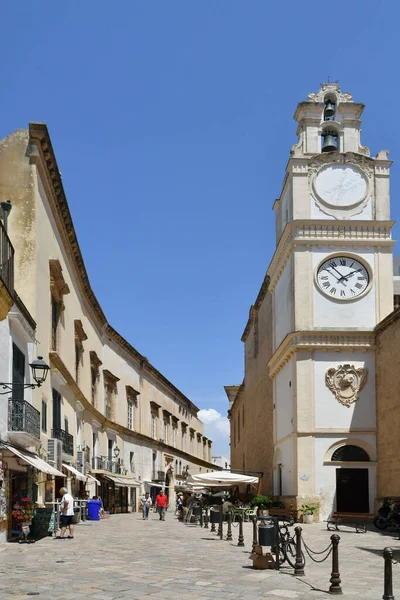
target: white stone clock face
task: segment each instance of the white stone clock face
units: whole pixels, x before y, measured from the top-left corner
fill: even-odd
[[[316,282],[319,289],[328,297],[338,300],[351,300],[356,299],[367,292],[370,284],[370,274],[364,263],[350,256],[344,255],[340,256],[336,255],[325,260],[318,268],[316,275]]]
[[[333,207],[344,207],[351,206],[360,202],[366,197],[368,190],[368,182],[366,176],[359,170],[351,166],[341,165],[328,165],[319,172],[314,181],[314,189],[319,199]]]

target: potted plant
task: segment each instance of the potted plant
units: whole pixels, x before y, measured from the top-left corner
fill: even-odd
[[[269,512],[268,510],[270,506],[271,506],[273,502],[271,498],[269,496],[261,495],[256,495],[251,501],[251,506],[256,507],[257,507],[257,515],[260,516],[268,516]]]
[[[314,514],[318,509],[318,507],[314,505],[309,505],[303,504],[300,508],[300,513],[302,514],[303,518],[303,523],[309,524],[313,523],[314,519]]]

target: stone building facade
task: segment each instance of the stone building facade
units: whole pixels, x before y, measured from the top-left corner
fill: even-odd
[[[273,445],[267,441],[273,439],[273,395],[272,382],[266,366],[272,355],[272,296],[268,289],[270,277],[266,276],[255,302],[251,307],[248,321],[241,339],[244,344],[245,370],[245,376],[241,385],[225,387],[229,402],[229,414],[231,433],[230,437],[231,465],[233,469],[256,471],[263,473],[262,480],[261,493],[272,493],[273,451]]]
[[[267,288],[252,308],[244,337],[246,358],[244,384],[226,388],[230,401],[232,468],[255,468],[255,463],[266,474],[264,491],[297,508],[304,503],[318,505],[321,520],[333,511],[368,512],[373,510],[376,493],[377,438],[375,360],[375,328],[393,309],[393,247],[389,189],[390,161],[385,149],[372,158],[368,148],[361,144],[360,129],[363,104],[353,101],[351,94],[343,93],[336,83],[328,82],[298,105],[295,113],[298,141],[291,149],[281,194],[274,204],[276,223],[276,247],[263,284]],[[261,416],[254,407],[263,412],[264,426],[249,425],[248,411],[253,411],[253,421]],[[257,328],[259,349],[264,343],[265,353],[259,364],[254,353]],[[263,328],[260,316],[264,305],[266,323]]]
[[[213,470],[211,442],[206,436],[195,405],[109,324],[92,290],[72,221],[55,155],[46,125],[31,123],[28,130],[18,130],[0,142],[0,200],[11,200],[12,208],[8,221],[8,234],[14,248],[15,287],[32,322],[29,349],[24,341],[16,341],[25,361],[40,354],[51,367],[50,375],[43,386],[26,394],[24,399],[36,409],[40,432],[26,441],[25,449],[36,453],[65,474],[65,481],[53,479],[53,489],[49,489],[46,475],[38,478],[38,502],[42,505],[51,504],[61,483],[66,483],[77,494],[83,481],[89,494],[101,494],[106,509],[117,512],[136,510],[140,494],[147,490],[153,493],[163,485],[172,497],[175,489],[183,484],[187,474]],[[12,376],[12,366],[8,357],[1,356],[0,372],[8,382]],[[7,442],[6,425],[1,428],[2,440]],[[7,319],[16,322],[11,312]]]
[[[377,397],[377,453],[378,457],[377,474],[377,500],[381,501],[384,497],[400,498],[400,466],[397,452],[398,434],[400,427],[400,404],[398,394],[398,375],[400,368],[400,355],[398,351],[400,347],[400,309],[398,308],[385,319],[376,327],[376,375]],[[395,280],[399,271],[395,270]]]

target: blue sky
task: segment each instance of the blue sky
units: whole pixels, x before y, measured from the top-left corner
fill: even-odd
[[[0,137],[33,121],[44,121],[48,124],[78,236],[93,288],[111,324],[201,408],[217,410],[203,414],[209,419],[208,432],[215,438],[214,454],[228,453],[225,385],[239,383],[243,376],[243,349],[240,337],[275,247],[272,204],[280,191],[290,147],[296,141],[293,115],[297,104],[329,77],[365,105],[362,139],[374,155],[384,147],[396,161],[400,144],[397,126],[400,94],[397,74],[399,5],[393,0],[338,1],[334,3],[216,0],[212,1],[136,0],[68,2],[3,0],[1,10],[1,54]],[[396,162],[392,169],[392,217],[398,217],[399,168]]]

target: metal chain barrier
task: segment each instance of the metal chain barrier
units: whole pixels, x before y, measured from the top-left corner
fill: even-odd
[[[311,560],[317,563],[321,563],[325,561],[329,557],[332,552],[333,548],[333,546],[332,541],[330,544],[327,548],[322,551],[313,551],[306,543],[303,536],[301,536],[301,539],[304,547],[308,555]],[[327,553],[325,557],[320,560],[313,557],[312,555],[320,555],[324,554]]]

